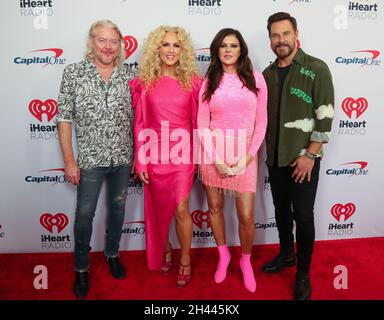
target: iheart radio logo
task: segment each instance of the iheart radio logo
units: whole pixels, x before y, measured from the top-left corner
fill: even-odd
[[[344,216],[344,221],[347,221],[354,213],[356,209],[356,206],[352,203],[348,203],[344,205],[343,205],[339,203],[337,204],[335,204],[331,209],[331,213],[334,218],[338,221],[340,222],[341,216]]]
[[[346,113],[349,118],[352,118],[352,114],[355,110],[356,114],[356,119],[360,117],[367,109],[368,107],[368,103],[367,99],[362,97],[355,99],[351,97],[348,97],[343,100],[342,105],[342,110]]]
[[[207,228],[210,228],[209,211],[203,212],[205,211],[200,210],[196,210],[192,212],[191,217],[192,215],[192,220],[195,225],[201,229],[202,229],[204,221],[207,225]]]
[[[125,58],[127,59],[134,53],[138,46],[138,41],[132,36],[129,35],[124,37],[125,53],[126,51]]]
[[[58,111],[58,106],[57,102],[53,99],[48,99],[44,101],[43,101],[39,99],[34,99],[36,100],[32,100],[29,104],[29,110],[32,115],[38,120],[43,123],[43,115],[44,113],[47,117],[48,122],[50,122],[57,113]]]
[[[40,217],[40,221],[41,225],[51,233],[53,233],[53,227],[56,226],[57,228],[58,233],[59,233],[68,225],[69,221],[68,217],[64,214],[62,213],[58,213],[55,215],[53,215],[49,213],[45,213]]]

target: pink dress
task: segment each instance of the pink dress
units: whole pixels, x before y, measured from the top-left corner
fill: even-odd
[[[203,95],[206,90],[207,78],[202,84],[199,96],[198,123],[199,131],[204,129],[211,135],[212,147],[207,147],[207,136],[202,136],[203,152],[204,157],[199,168],[199,174],[204,185],[214,187],[227,192],[256,192],[256,185],[258,164],[257,153],[266,133],[267,121],[267,88],[263,75],[256,70],[254,74],[258,91],[257,96],[243,85],[237,74],[224,73],[220,84],[212,96],[210,102],[203,101]],[[228,178],[222,178],[214,163],[219,159],[231,166],[246,154],[251,154],[255,158],[242,173]],[[213,132],[222,133],[223,144],[218,144],[217,139],[212,139]]]
[[[195,167],[191,160],[193,148],[190,146],[192,134],[192,130],[196,128],[197,124],[196,120],[197,116],[198,94],[201,84],[201,79],[194,78],[192,84],[192,91],[189,92],[180,87],[178,80],[163,75],[148,94],[138,78],[132,79],[130,83],[135,111],[134,130],[135,154],[135,173],[148,172],[149,176],[149,184],[144,184],[144,210],[146,233],[146,251],[149,270],[160,270],[162,265],[165,247],[168,240],[168,232],[170,223],[178,206],[190,193],[194,179]],[[139,132],[148,132],[152,140],[139,141]],[[171,133],[176,133],[177,139]],[[144,157],[148,156],[146,162]]]

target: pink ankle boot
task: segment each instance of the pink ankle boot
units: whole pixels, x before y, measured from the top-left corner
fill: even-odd
[[[242,253],[242,257],[240,261],[240,267],[243,275],[243,279],[244,285],[248,291],[252,292],[253,294],[256,290],[256,281],[255,279],[253,270],[250,259],[251,258],[251,254],[246,254]]]
[[[219,256],[219,260],[216,272],[215,273],[214,279],[216,283],[220,283],[224,281],[226,277],[227,271],[228,266],[231,258],[231,255],[227,246],[225,245],[221,245],[223,246],[218,246]]]

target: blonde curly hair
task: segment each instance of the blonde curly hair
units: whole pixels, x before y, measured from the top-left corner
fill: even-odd
[[[139,71],[138,75],[148,92],[152,88],[159,79],[161,75],[161,66],[162,62],[160,58],[159,51],[163,40],[167,32],[174,32],[177,36],[177,38],[180,43],[180,58],[176,65],[176,77],[183,88],[190,91],[192,87],[192,78],[200,75],[190,35],[182,27],[176,26],[174,27],[161,25],[150,33],[147,39],[145,39],[142,54],[139,65]]]

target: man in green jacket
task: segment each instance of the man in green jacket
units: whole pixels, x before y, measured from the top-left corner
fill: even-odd
[[[275,62],[265,69],[263,73],[268,87],[268,126],[266,138],[267,146],[267,159],[271,188],[280,243],[280,252],[272,261],[263,266],[263,272],[278,272],[284,267],[296,265],[296,258],[294,252],[293,220],[296,224],[297,262],[296,281],[294,291],[294,298],[301,300],[309,299],[311,294],[309,272],[315,237],[314,214],[314,206],[319,176],[320,161],[323,154],[322,145],[328,142],[334,113],[334,92],[331,75],[326,63],[305,53],[297,45],[298,33],[296,19],[287,13],[279,12],[270,16],[268,20],[268,29],[271,47],[277,58]]]

